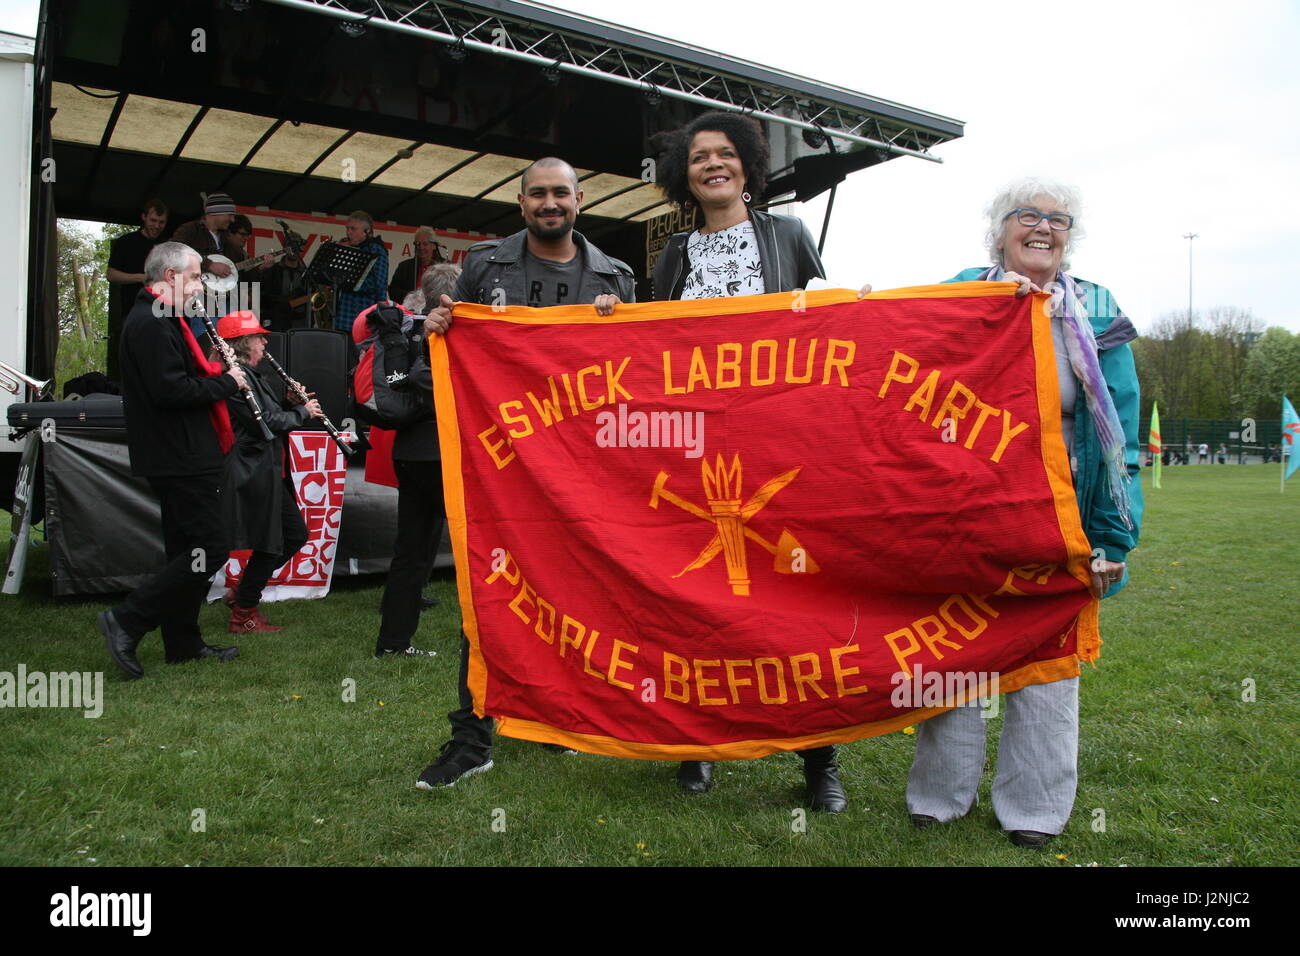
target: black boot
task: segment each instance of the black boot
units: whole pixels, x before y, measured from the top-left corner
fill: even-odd
[[[707,792],[712,786],[712,762],[686,761],[680,764],[677,776],[679,786],[684,793],[697,794]]]
[[[847,807],[847,797],[838,777],[838,767],[836,759],[836,749],[833,744],[824,747],[803,751],[801,755],[804,761],[804,772],[810,806],[813,811],[823,811],[833,813],[843,812]]]

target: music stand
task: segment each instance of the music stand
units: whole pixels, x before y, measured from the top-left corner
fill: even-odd
[[[364,283],[378,258],[377,253],[331,241],[327,241],[318,247],[309,268],[309,275],[320,283],[330,285],[336,290],[355,291]],[[337,296],[331,296],[329,312],[329,328],[334,326],[334,314],[337,307]]]

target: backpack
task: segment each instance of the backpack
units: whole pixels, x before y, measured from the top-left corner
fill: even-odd
[[[410,383],[409,378],[421,336],[417,335],[412,339],[409,328],[404,331],[403,326],[415,317],[396,304],[386,302],[374,305],[360,313],[354,323],[352,336],[359,353],[359,361],[353,373],[353,400],[357,417],[369,424],[388,429],[400,428],[430,416],[429,406],[421,392]]]

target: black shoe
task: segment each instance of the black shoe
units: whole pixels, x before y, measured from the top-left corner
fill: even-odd
[[[482,751],[457,742],[453,740],[442,745],[440,757],[423,771],[417,780],[416,787],[425,790],[452,786],[459,780],[474,774],[484,772],[491,769],[493,765],[489,752]]]
[[[540,743],[541,748],[550,752],[563,755],[577,755],[579,751],[561,744],[547,743]]]
[[[420,610],[423,611],[438,606],[440,602],[438,599],[421,595],[420,602]]]
[[[1022,830],[1008,831],[1008,837],[1012,843],[1019,847],[1032,850],[1042,850],[1053,835],[1036,831]]]
[[[830,745],[801,752],[804,762],[804,773],[810,807],[813,811],[836,813],[842,812],[848,807],[846,794],[838,778],[838,770],[835,747]]]
[[[168,665],[211,658],[223,662],[234,660],[240,656],[240,652],[238,646],[216,646],[204,644],[195,654],[181,658],[167,660]]]
[[[680,764],[677,774],[677,781],[681,790],[689,794],[700,794],[708,791],[713,786],[712,772],[713,766],[712,762],[696,761],[685,761]]]
[[[382,648],[377,648],[374,655],[376,659],[390,656],[419,657],[432,657],[436,656],[436,652],[417,648],[413,646],[409,646],[404,649]]]
[[[934,817],[929,815],[914,813],[910,815],[911,821],[917,830],[923,830],[931,826],[937,825],[940,822]]]
[[[144,672],[135,655],[138,639],[134,638],[122,628],[112,611],[108,610],[97,615],[97,624],[106,641],[107,650],[117,664],[130,678],[135,679],[142,677]]]

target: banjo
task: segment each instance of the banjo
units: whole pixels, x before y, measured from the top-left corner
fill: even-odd
[[[206,270],[202,275],[202,282],[210,291],[219,293],[233,290],[238,283],[238,276],[240,271],[253,267],[262,261],[263,255],[254,256],[237,263],[233,262],[227,257],[214,253],[205,257],[209,263],[218,263],[226,266],[231,270],[226,276],[218,276]],[[287,254],[288,249],[283,249],[270,254],[273,260],[277,260]]]

